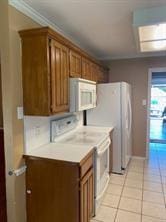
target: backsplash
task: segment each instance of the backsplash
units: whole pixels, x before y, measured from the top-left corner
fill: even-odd
[[[33,116],[24,116],[24,151],[25,153],[29,151],[39,147],[50,142],[50,124],[51,120],[53,120],[65,117],[71,115],[71,113],[67,113],[65,114],[57,115],[49,117]],[[83,123],[83,116],[82,112],[78,112],[80,113],[76,113],[78,120],[78,125],[82,125]]]

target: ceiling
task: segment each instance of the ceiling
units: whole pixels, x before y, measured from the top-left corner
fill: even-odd
[[[132,13],[135,9],[140,9],[161,6],[166,6],[166,0],[23,0],[21,1],[27,4],[53,23],[68,36],[83,48],[93,55],[99,59],[106,60],[120,58],[128,58],[144,56],[149,56],[166,55],[166,52],[148,53],[142,53],[138,52],[136,45],[132,23],[133,22]]]

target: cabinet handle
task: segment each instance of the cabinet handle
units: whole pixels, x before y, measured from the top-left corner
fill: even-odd
[[[27,194],[31,194],[31,190],[27,190]]]

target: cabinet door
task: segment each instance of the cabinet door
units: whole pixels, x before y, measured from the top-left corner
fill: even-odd
[[[93,169],[91,169],[84,177],[81,181],[81,185],[80,183],[81,189],[81,200],[80,198],[81,204],[80,202],[81,210],[80,208],[81,216],[81,222],[90,222],[90,217],[91,219],[94,214],[94,182]]]
[[[91,63],[92,65],[91,61],[85,58],[82,58],[82,78],[90,80],[92,79],[91,72]]]
[[[70,77],[81,78],[81,56],[73,51],[71,49],[70,51]]]
[[[100,83],[104,83],[108,82],[108,75],[102,67],[98,67],[98,75],[97,82]]]
[[[98,82],[98,66],[96,64],[92,63],[91,67],[92,81]]]
[[[27,192],[26,196],[27,200],[26,204],[27,208],[27,222],[79,222],[79,169],[76,163],[68,163],[61,161],[41,159],[39,158],[27,158],[26,161],[27,168],[26,175],[26,188]]]
[[[69,87],[69,52],[68,48],[54,40],[51,40],[51,47],[50,51],[51,63],[51,71],[50,69],[51,75],[51,101],[52,99],[51,109],[52,113],[64,112],[69,110],[69,97],[68,93]]]

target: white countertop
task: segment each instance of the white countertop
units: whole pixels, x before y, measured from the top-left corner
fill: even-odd
[[[51,159],[60,160],[78,163],[91,151],[93,150],[93,145],[92,147],[88,145],[76,145],[57,143],[50,143],[30,151],[25,154],[26,156],[30,156],[42,158]]]
[[[81,162],[82,159],[84,159],[88,153],[94,149],[95,145],[95,143],[93,144],[89,144],[87,143],[83,144],[79,144],[63,143],[63,141],[60,142],[59,140],[56,142],[49,143],[33,150],[28,151],[25,155],[27,156],[31,156],[36,157],[50,159],[60,160],[78,163]],[[109,134],[113,129],[113,127],[101,127],[91,126],[87,125],[89,126],[82,126],[78,128],[70,133],[65,134],[67,135],[71,135],[73,133],[75,136],[75,133],[79,132],[80,130],[85,132],[88,133],[96,132],[100,133],[100,132],[105,135]]]
[[[90,132],[91,131],[101,132],[102,134],[102,132],[105,133],[109,133],[115,128],[113,126],[111,127],[95,126],[91,125],[86,125],[88,126],[83,126],[79,127],[85,130]]]

